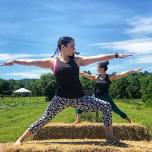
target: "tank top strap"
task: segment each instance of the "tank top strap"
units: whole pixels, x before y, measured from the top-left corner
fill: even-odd
[[[69,57],[69,62],[75,62],[74,58],[73,57]]]

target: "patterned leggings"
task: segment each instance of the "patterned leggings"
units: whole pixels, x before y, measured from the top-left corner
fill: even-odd
[[[98,110],[103,112],[103,122],[105,126],[108,126],[112,124],[112,109],[110,103],[107,102],[103,100],[96,98],[92,96],[84,96],[79,98],[71,99],[66,98],[57,96],[54,96],[50,102],[49,103],[48,107],[44,113],[39,120],[38,120],[31,125],[27,130],[34,134],[38,132],[38,130],[42,128],[45,124],[52,120],[56,115],[56,114],[60,112],[66,108],[70,106],[74,108],[78,107],[80,110],[85,111],[96,111]]]

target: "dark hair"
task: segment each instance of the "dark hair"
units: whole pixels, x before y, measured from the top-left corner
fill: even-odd
[[[97,67],[104,68],[105,71],[107,71],[109,63],[109,61],[103,61],[105,62],[101,62],[97,65],[99,66]]]
[[[66,47],[68,43],[72,42],[73,41],[75,40],[71,37],[67,36],[62,36],[64,37],[60,37],[57,44],[57,48],[54,53],[52,57],[55,57],[53,56],[58,55],[61,50],[61,45],[64,45]],[[74,58],[74,53],[72,57]]]

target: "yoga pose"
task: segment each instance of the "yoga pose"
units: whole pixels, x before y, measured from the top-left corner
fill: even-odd
[[[88,74],[84,72],[82,72],[79,74],[83,77],[85,77],[91,80],[93,80],[95,81],[95,85],[94,92],[95,97],[106,101],[110,103],[112,107],[112,110],[119,115],[124,119],[126,119],[130,124],[131,122],[131,121],[127,115],[122,111],[118,108],[118,107],[114,102],[111,97],[109,93],[109,88],[112,80],[114,80],[126,77],[127,76],[130,74],[137,72],[140,70],[141,70],[141,68],[139,69],[130,70],[126,72],[121,73],[114,75],[111,76],[106,73],[106,70],[107,72],[109,62],[107,61],[105,62],[100,62],[98,65],[97,69],[98,75],[97,77],[93,75]],[[81,122],[81,115],[83,111],[78,108],[76,108],[76,121],[73,123],[77,124]]]
[[[98,110],[103,112],[103,122],[105,127],[106,139],[107,143],[111,144],[117,141],[113,136],[112,121],[112,109],[110,103],[92,96],[84,96],[83,90],[79,78],[79,67],[88,65],[96,62],[101,61],[109,60],[115,58],[124,58],[129,56],[132,54],[111,54],[101,55],[86,57],[78,56],[74,56],[75,47],[75,43],[74,39],[70,37],[64,36],[58,40],[57,48],[54,55],[57,56],[44,59],[18,59],[6,62],[1,66],[8,66],[16,64],[32,66],[37,66],[43,68],[47,68],[51,69],[55,77],[57,85],[57,89],[55,95],[49,103],[48,107],[42,116],[28,128],[16,142],[15,145],[21,145],[26,138],[31,137],[39,131],[43,126],[54,118],[56,114],[60,112],[64,109],[70,106],[75,107],[73,108],[79,107],[79,109],[84,111],[87,110],[94,111]]]

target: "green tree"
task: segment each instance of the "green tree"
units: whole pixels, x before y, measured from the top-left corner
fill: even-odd
[[[128,80],[126,79],[128,78],[124,78],[117,80],[113,81],[110,87],[110,92],[112,97],[117,98],[128,98],[128,95],[127,88],[129,84]]]
[[[141,94],[140,90],[141,88],[140,83],[137,76],[132,75],[131,74],[128,78],[129,85],[128,85],[126,90],[128,95],[128,98],[137,98],[135,99],[140,98],[141,98]]]
[[[1,80],[0,83],[0,94],[5,95],[11,95],[13,90],[13,86],[12,85],[9,81],[10,80]]]
[[[49,99],[50,101],[52,98],[55,94],[56,87],[56,83],[54,75],[50,74],[43,74],[40,78],[42,85],[42,91],[43,95],[47,96]]]

